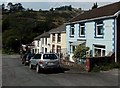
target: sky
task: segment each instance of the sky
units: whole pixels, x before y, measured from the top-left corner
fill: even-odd
[[[45,10],[49,10],[50,8],[54,8],[67,5],[72,5],[72,7],[77,8],[82,8],[82,10],[88,10],[92,8],[90,7],[92,7],[94,2],[97,2],[99,7],[112,3],[119,1],[120,0],[100,0],[102,1],[98,0],[1,0],[0,3],[8,4],[7,3],[9,2],[16,3],[20,2],[23,6],[23,7],[27,9],[28,8],[35,10],[39,10],[40,9]]]

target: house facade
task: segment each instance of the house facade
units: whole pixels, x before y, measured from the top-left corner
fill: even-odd
[[[65,25],[62,25],[58,27],[49,31],[50,35],[50,51],[56,53],[64,55],[66,54],[66,36]]]
[[[36,36],[38,37],[34,38],[34,41],[32,42],[33,46],[31,49],[31,52],[37,54],[35,53],[40,53],[41,51],[41,43],[40,36]]]
[[[48,32],[44,32],[44,33],[40,35],[33,39],[35,40],[32,42],[34,46],[32,47],[31,52],[36,54],[39,53],[44,52],[42,53],[50,52],[50,48],[49,44],[50,36]]]
[[[101,56],[106,56],[115,52],[115,61],[117,61],[116,56],[117,58],[116,50],[117,52],[117,30],[120,30],[117,26],[117,21],[120,20],[118,17],[119,17],[120,13],[120,2],[116,2],[118,3],[115,3],[98,8],[92,10],[86,11],[83,13],[72,19],[67,23],[66,24],[66,33],[67,39],[66,37],[67,43],[67,52],[70,56],[70,60],[72,61],[73,52],[75,49],[77,45],[82,44],[90,48],[89,52],[90,56],[96,57]]]
[[[50,36],[49,32],[47,32],[43,33],[41,36],[40,34],[41,47],[41,52],[45,53],[50,52],[50,44],[49,46],[50,42]]]

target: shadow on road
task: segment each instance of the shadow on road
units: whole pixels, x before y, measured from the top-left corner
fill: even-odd
[[[49,69],[41,70],[43,71],[39,73],[48,74],[55,74],[64,73],[65,71],[69,71],[71,69],[67,68],[61,67],[58,69]]]
[[[47,69],[42,71],[41,73],[46,74],[53,74],[64,73],[65,71],[69,71],[71,69],[67,68],[60,67],[59,69]]]

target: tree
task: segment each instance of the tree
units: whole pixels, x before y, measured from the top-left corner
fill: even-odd
[[[53,8],[51,8],[50,11],[53,11]]]
[[[72,11],[72,6],[70,6],[72,5],[68,6],[68,10]]]
[[[72,57],[79,58],[85,58],[86,56],[86,51],[90,50],[89,49],[89,47],[87,47],[84,45],[78,45],[73,53],[75,55]]]
[[[6,10],[5,9],[5,4],[2,4],[2,11]]]
[[[94,9],[98,7],[97,3],[94,3],[92,7],[92,9]]]
[[[10,11],[11,12],[13,8],[13,5],[10,1],[7,5],[7,6]]]

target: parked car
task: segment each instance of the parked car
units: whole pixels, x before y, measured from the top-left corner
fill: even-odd
[[[30,68],[31,70],[34,66],[36,69],[37,74],[38,73],[44,69],[50,69],[59,68],[60,67],[59,60],[58,56],[56,54],[52,53],[47,53],[43,54],[38,54],[34,55],[34,57],[30,59],[29,69]]]
[[[35,55],[31,53],[27,53],[23,56],[22,60],[22,64],[26,64],[25,65],[29,64],[30,60],[30,59]]]

